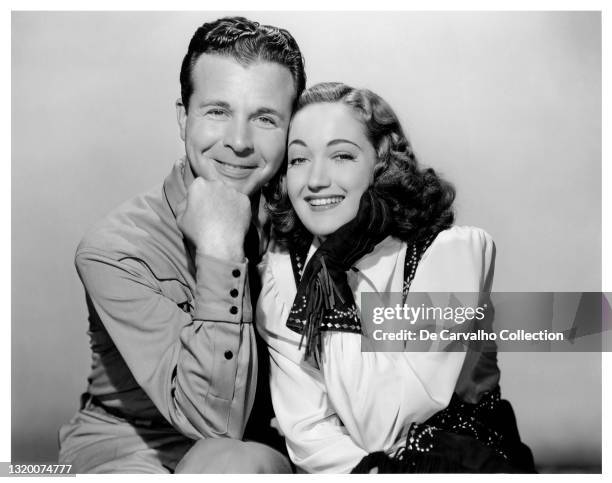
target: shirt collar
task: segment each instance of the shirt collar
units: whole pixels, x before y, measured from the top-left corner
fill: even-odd
[[[405,248],[405,243],[398,239],[388,236],[375,247],[373,251],[366,255],[356,262],[353,268],[357,270],[378,292],[388,292],[392,291],[393,281],[396,275],[397,268],[400,263],[400,255],[404,252],[400,249]],[[308,252],[307,262],[316,251],[320,244],[315,238]],[[401,263],[402,269],[400,276],[403,277],[403,263]]]
[[[405,244],[400,240],[389,236],[378,244],[372,252],[358,260],[354,267],[360,272],[363,277],[369,280],[371,284],[379,293],[392,291],[393,281],[397,270],[398,264],[404,266],[400,262],[401,247]]]
[[[164,181],[163,187],[165,195],[175,219],[177,215],[177,208],[185,199],[187,194],[187,190],[184,179],[186,160],[185,158],[181,158],[176,162],[171,171]]]

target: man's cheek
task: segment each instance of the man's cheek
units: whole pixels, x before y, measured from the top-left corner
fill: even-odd
[[[284,142],[279,145],[273,150],[268,158],[268,164],[272,166],[275,173],[280,168],[282,164],[285,160],[285,155],[286,151],[285,144]]]
[[[262,147],[269,153],[270,157],[276,160],[284,158],[287,142],[287,137],[286,132],[282,131],[275,131],[266,137],[266,142]]]
[[[195,145],[200,149],[208,149],[223,139],[223,131],[222,127],[215,123],[205,122],[201,122],[193,123],[187,133],[188,139],[191,143]]]

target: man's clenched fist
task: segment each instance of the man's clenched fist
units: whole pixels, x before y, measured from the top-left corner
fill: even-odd
[[[178,227],[188,239],[196,248],[196,253],[207,255],[226,260],[243,261],[244,257],[243,243],[250,224],[251,216],[251,208],[250,199],[245,195],[226,185],[218,179],[211,180],[197,177],[188,188],[186,202],[183,213],[178,212]]]

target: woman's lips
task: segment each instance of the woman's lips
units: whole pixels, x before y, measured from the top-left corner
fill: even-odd
[[[332,209],[336,207],[344,200],[344,196],[333,195],[335,196],[319,197],[309,197],[303,198],[309,206],[312,211],[323,211]]]

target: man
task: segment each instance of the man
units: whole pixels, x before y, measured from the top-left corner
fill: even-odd
[[[94,227],[81,242],[76,253],[76,267],[86,290],[92,352],[92,369],[87,392],[75,417],[60,429],[60,462],[72,464],[75,472],[281,472],[290,470],[287,460],[270,446],[241,440],[255,399],[257,375],[256,337],[253,325],[253,307],[257,279],[253,269],[262,246],[258,216],[261,187],[272,178],[283,162],[289,121],[294,103],[306,84],[302,57],[296,42],[288,32],[241,18],[226,18],[202,25],[193,36],[181,68],[181,98],[177,103],[177,116],[187,158],[179,161],[161,186],[122,205]],[[253,414],[253,435],[269,430],[270,415]],[[260,377],[259,392],[267,385],[267,375]]]

